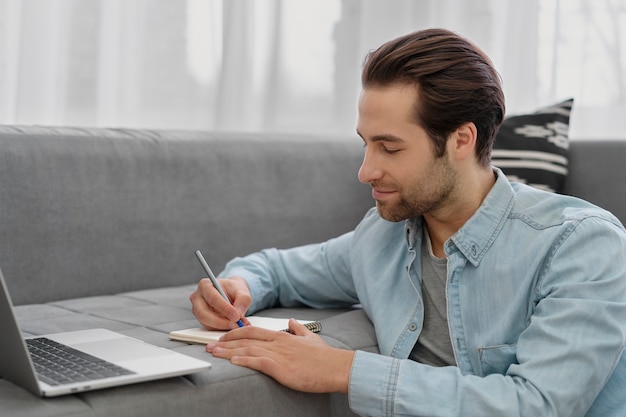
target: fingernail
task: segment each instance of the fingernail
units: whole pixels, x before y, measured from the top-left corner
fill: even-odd
[[[206,346],[206,351],[210,353],[211,352],[213,351],[216,345],[215,343],[208,343]]]

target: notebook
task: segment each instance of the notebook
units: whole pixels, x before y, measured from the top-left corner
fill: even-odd
[[[169,337],[173,340],[185,341],[185,342],[206,344],[213,341],[217,341],[226,331],[209,330],[200,327],[169,332]],[[288,323],[289,319],[258,316],[248,316],[247,318],[252,325],[276,331],[288,331]],[[317,321],[309,321],[297,320],[314,333],[321,332],[321,323]]]
[[[2,272],[0,272],[0,377],[12,382],[39,396],[50,397],[182,375],[209,369],[212,364],[164,348],[158,347],[124,335],[104,329],[83,330],[32,337],[24,339],[18,326],[10,297]],[[66,375],[66,368],[74,368],[71,375]]]

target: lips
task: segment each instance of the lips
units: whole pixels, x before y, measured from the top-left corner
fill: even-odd
[[[398,191],[392,190],[387,190],[375,188],[372,188],[372,197],[376,200],[383,200],[389,197],[397,192]]]

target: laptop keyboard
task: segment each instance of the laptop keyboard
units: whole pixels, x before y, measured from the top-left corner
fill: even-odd
[[[87,381],[125,375],[133,374],[134,372],[119,366],[44,337],[25,339],[38,376],[41,381],[53,386],[75,382]]]

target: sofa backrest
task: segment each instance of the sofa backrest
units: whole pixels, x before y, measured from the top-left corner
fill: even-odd
[[[626,224],[626,140],[621,141],[615,140],[573,140],[570,145],[568,174],[565,181],[564,193],[576,196],[585,199],[610,211],[620,219],[622,223]]]
[[[204,275],[193,253],[199,248],[217,273],[230,258],[270,246],[285,247],[321,241],[351,230],[373,204],[369,188],[357,182],[357,173],[363,154],[360,140],[354,138],[234,133],[0,126],[0,264],[16,304],[45,302],[65,298],[107,294],[195,282]],[[570,168],[565,192],[587,199],[614,212],[622,221],[626,220],[626,170],[622,164],[626,159],[626,142],[573,141],[570,150]]]
[[[0,126],[0,265],[16,304],[34,303],[66,298],[105,294],[197,282],[204,274],[194,255],[196,248],[201,250],[216,273],[233,257],[270,246],[287,247],[324,240],[352,229],[373,204],[368,187],[358,183],[357,173],[363,154],[359,139],[197,132]]]

